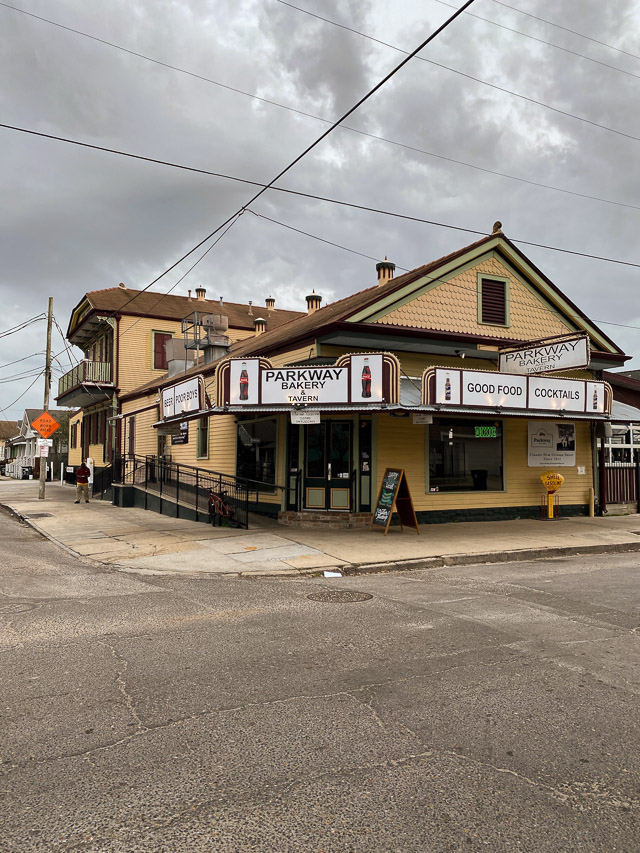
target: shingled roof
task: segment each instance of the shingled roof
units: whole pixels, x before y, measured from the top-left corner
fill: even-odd
[[[111,314],[122,313],[133,316],[150,316],[154,318],[179,321],[196,311],[207,313],[223,314],[228,317],[230,328],[253,330],[254,326],[253,321],[258,317],[263,317],[267,322],[267,328],[272,329],[299,317],[303,316],[302,312],[280,309],[269,309],[259,306],[207,299],[201,300],[184,296],[136,290],[118,286],[101,290],[87,292],[80,305],[86,300],[93,309]],[[71,324],[78,307],[72,313],[72,318],[67,334],[71,333]]]
[[[19,429],[15,420],[11,421],[0,421],[0,440],[7,440],[18,435]]]

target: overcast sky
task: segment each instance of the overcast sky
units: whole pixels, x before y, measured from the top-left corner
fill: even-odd
[[[476,0],[465,14],[415,58],[346,122],[387,142],[339,128],[279,182],[281,186],[488,233],[499,218],[508,237],[640,264],[640,185],[640,0],[510,0],[520,11],[492,0]],[[336,119],[401,60],[400,52],[273,0],[15,0],[22,9],[221,84],[198,79],[0,6],[0,122],[266,183],[327,128],[324,122],[222,87],[230,87],[323,119]],[[87,291],[119,284],[141,289],[251,198],[252,187],[0,129],[2,197],[0,209],[0,333],[44,311],[51,294],[58,323],[66,331],[71,309]],[[210,297],[258,303],[272,293],[277,306],[305,310],[304,296],[314,288],[328,302],[375,283],[375,261],[319,242],[246,212],[207,256],[172,292],[180,294],[201,285]],[[400,267],[411,269],[476,240],[478,236],[269,191],[252,206],[254,211],[378,259],[386,255]],[[627,367],[640,367],[639,269],[521,245],[521,249],[634,359]],[[447,3],[429,0],[298,0],[297,6],[409,52],[452,13]],[[43,367],[44,321],[0,339],[0,417],[9,420],[42,403],[42,378],[15,404],[33,377],[11,379],[15,374]],[[203,250],[153,286],[166,293]],[[529,16],[533,15],[580,33],[603,45]],[[70,367],[60,354],[57,375]],[[55,331],[54,354],[64,346]]]

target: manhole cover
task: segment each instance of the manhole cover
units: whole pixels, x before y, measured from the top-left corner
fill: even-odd
[[[7,603],[9,604],[0,605],[0,614],[9,613],[20,613],[29,611],[34,609],[37,605],[30,603]]]
[[[371,594],[354,591],[342,590],[327,590],[316,593],[312,593],[307,596],[308,599],[315,601],[327,603],[350,603],[361,602],[369,600],[373,597]]]
[[[37,518],[51,517],[51,513],[45,512],[41,512],[39,513],[33,513],[23,516],[26,518],[32,519]]]

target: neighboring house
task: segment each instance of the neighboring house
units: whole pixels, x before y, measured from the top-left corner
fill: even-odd
[[[603,437],[612,402],[611,388],[601,379],[603,369],[621,367],[629,357],[502,233],[498,222],[490,236],[394,279],[394,263],[377,263],[378,283],[322,308],[319,294],[307,296],[308,313],[274,329],[256,328],[255,336],[235,342],[227,355],[178,373],[167,373],[121,395],[119,453],[135,461],[135,477],[115,490],[114,501],[147,507],[147,482],[157,478],[150,466],[162,435],[174,431],[169,444],[172,463],[251,480],[260,494],[260,508],[286,523],[355,526],[369,523],[386,468],[404,468],[420,522],[538,516],[544,491],[540,474],[560,468],[565,480],[559,495],[563,513],[587,513],[592,487],[598,495],[600,479],[595,461],[597,436]],[[555,376],[518,376],[496,372],[499,349],[575,334],[589,338],[590,363]],[[186,512],[187,476],[179,508],[175,488],[164,487],[159,505],[167,512]]]
[[[5,464],[10,455],[8,443],[10,439],[16,436],[17,430],[17,425],[15,421],[0,421],[0,473],[4,473]]]
[[[85,353],[79,364],[59,380],[57,403],[81,409],[73,418],[71,441],[73,464],[78,464],[81,458],[92,458],[97,469],[111,462],[117,443],[116,430],[122,395],[147,382],[166,373],[171,357],[183,367],[192,364],[201,353],[194,329],[202,331],[202,324],[214,315],[224,314],[228,319],[228,328],[223,332],[233,342],[254,334],[257,320],[263,320],[268,328],[275,328],[299,316],[299,312],[276,309],[273,298],[266,299],[266,308],[206,299],[205,288],[197,288],[195,298],[160,294],[156,292],[130,290],[122,284],[116,287],[86,293],[72,313],[67,332],[67,339]],[[163,455],[163,440],[154,445],[153,452]],[[183,346],[186,336],[188,349]]]
[[[31,475],[37,478],[39,474],[40,459],[37,446],[37,440],[42,436],[30,425],[43,413],[43,409],[25,409],[22,420],[17,423],[14,437],[9,442],[11,457],[6,466],[6,475],[19,479]],[[52,409],[48,412],[60,425],[59,429],[54,432],[51,437],[53,443],[47,458],[47,465],[53,465],[53,474],[57,477],[60,471],[60,466],[66,464],[68,449],[68,423],[70,412],[64,409]]]
[[[603,377],[611,385],[613,392],[613,407],[611,421],[611,434],[605,442],[605,459],[607,464],[616,463],[625,463],[630,464],[640,459],[640,371],[623,371],[618,372],[606,372]]]

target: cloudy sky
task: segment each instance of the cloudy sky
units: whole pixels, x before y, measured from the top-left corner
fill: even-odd
[[[486,233],[499,218],[508,237],[639,264],[640,188],[640,0],[510,0],[479,0],[362,107],[279,182],[280,186]],[[453,12],[443,0],[294,0],[297,9],[275,0],[15,0],[22,12],[0,5],[0,122],[260,182],[268,182],[304,149],[355,102]],[[42,366],[46,324],[41,319],[13,334],[2,334],[46,310],[48,296],[53,296],[55,317],[65,331],[71,309],[86,291],[119,284],[141,290],[252,197],[251,186],[81,148],[0,128],[2,199],[0,207],[0,419],[19,418],[25,407],[42,405],[42,378],[16,402]],[[304,309],[304,296],[314,288],[328,302],[375,283],[375,261],[286,229],[292,226],[375,259],[387,256],[401,268],[412,268],[478,239],[476,235],[269,191],[250,208],[280,225],[246,212],[173,293],[204,285],[208,296],[260,303],[271,293],[279,307]],[[634,359],[628,367],[640,367],[639,268],[521,245],[524,252]],[[153,286],[166,293],[201,254],[202,249]],[[27,15],[25,11],[94,37],[90,39]],[[60,353],[56,374],[69,370],[69,361]],[[54,353],[63,349],[61,336],[54,332]]]

